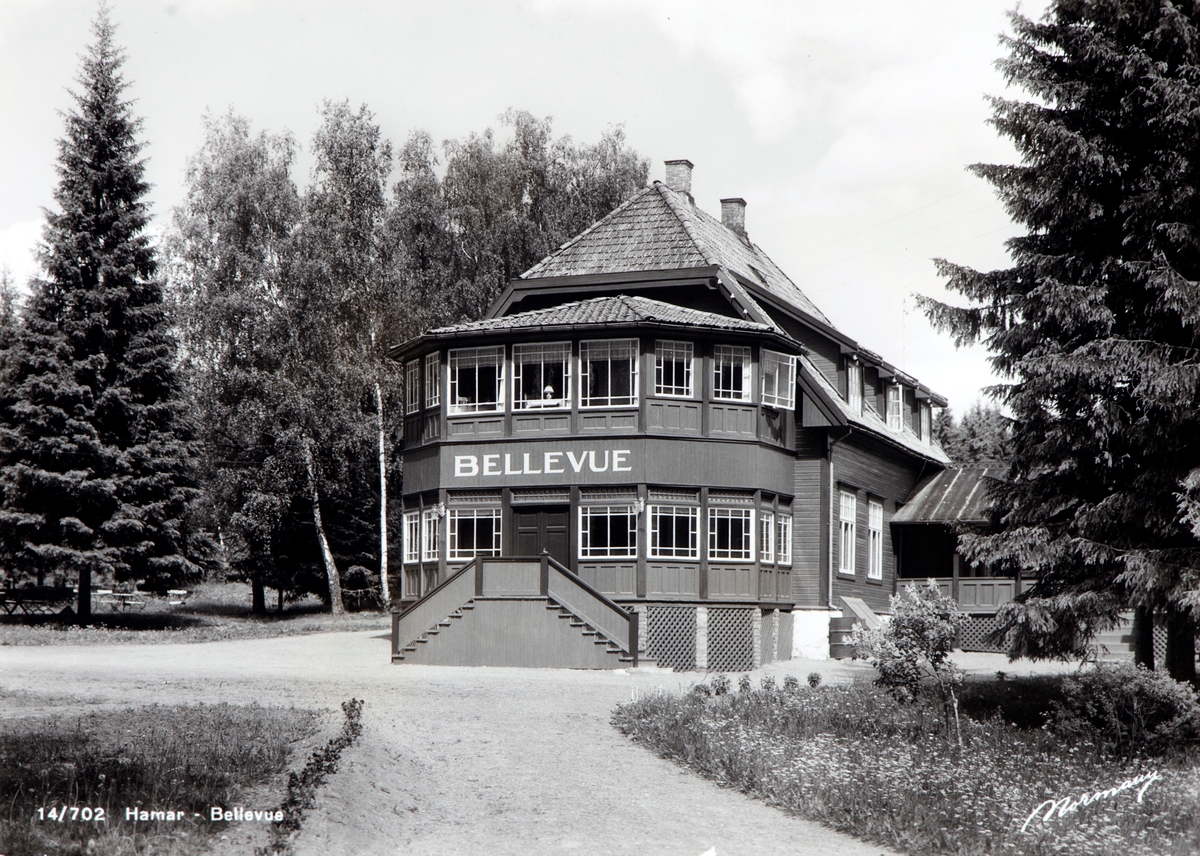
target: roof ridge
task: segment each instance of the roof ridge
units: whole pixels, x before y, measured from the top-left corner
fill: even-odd
[[[612,218],[653,189],[653,185],[642,188],[607,214],[570,239],[554,249],[530,268],[521,274],[518,278],[523,279],[528,275],[542,269],[551,258],[577,243]]]
[[[703,239],[699,237],[694,225],[691,221],[691,211],[686,211],[675,197],[675,192],[661,182],[655,181],[652,186],[658,190],[672,212],[677,218],[695,247],[707,264],[714,267],[719,265],[719,259]]]

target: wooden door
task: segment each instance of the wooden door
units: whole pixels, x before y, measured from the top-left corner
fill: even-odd
[[[565,567],[569,567],[570,547],[569,506],[518,507],[513,509],[514,530],[516,534],[515,553],[520,556],[538,556],[544,550],[553,558]]]

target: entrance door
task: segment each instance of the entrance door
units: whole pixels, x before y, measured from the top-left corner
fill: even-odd
[[[513,507],[514,528],[516,533],[515,554],[522,556],[538,556],[544,550],[553,558],[565,567],[569,567],[570,551],[569,506],[542,506],[538,507]]]

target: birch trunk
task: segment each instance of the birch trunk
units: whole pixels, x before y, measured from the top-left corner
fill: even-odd
[[[331,606],[331,612],[336,615],[345,613],[339,574],[323,528],[315,468],[309,440],[304,441],[304,455],[313,511],[313,519],[328,580]]]
[[[377,407],[377,425],[380,487],[380,544],[379,557],[382,601],[385,609],[391,606],[391,601],[388,574],[387,491],[387,471],[382,398],[379,382],[375,382],[374,389]]]

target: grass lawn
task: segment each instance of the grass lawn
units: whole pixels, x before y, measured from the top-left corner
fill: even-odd
[[[716,695],[707,684],[681,695],[657,694],[618,707],[613,724],[646,747],[719,782],[836,829],[910,853],[1131,856],[1200,853],[1200,753],[1195,745],[1175,746],[1156,755],[1129,753],[1118,755],[1083,737],[1067,740],[1045,724],[1052,702],[1061,696],[1061,677],[979,681],[962,689],[961,750],[938,702],[901,703],[866,681],[847,686],[742,688]],[[1049,816],[1047,802],[1072,798]]]
[[[279,808],[287,793],[281,776],[297,746],[313,737],[323,725],[326,717],[318,711],[220,704],[191,706],[150,706],[70,717],[18,718],[0,725],[0,853],[19,854],[187,854],[203,849],[208,838],[224,831],[228,823],[211,821],[211,808],[243,806],[251,788],[257,801],[248,808],[265,811]],[[129,818],[129,811],[164,812],[164,816],[147,815],[145,820]]]
[[[55,616],[0,616],[0,645],[26,645],[112,643],[157,643],[198,642],[378,628],[387,625],[388,615],[378,610],[332,616],[318,599],[310,596],[298,602],[286,604],[284,612],[278,612],[272,602],[265,616],[251,615],[251,586],[241,583],[204,583],[197,586],[182,606],[171,606],[167,599],[145,595],[145,608],[124,613],[114,612],[96,600],[91,626],[83,627]]]

